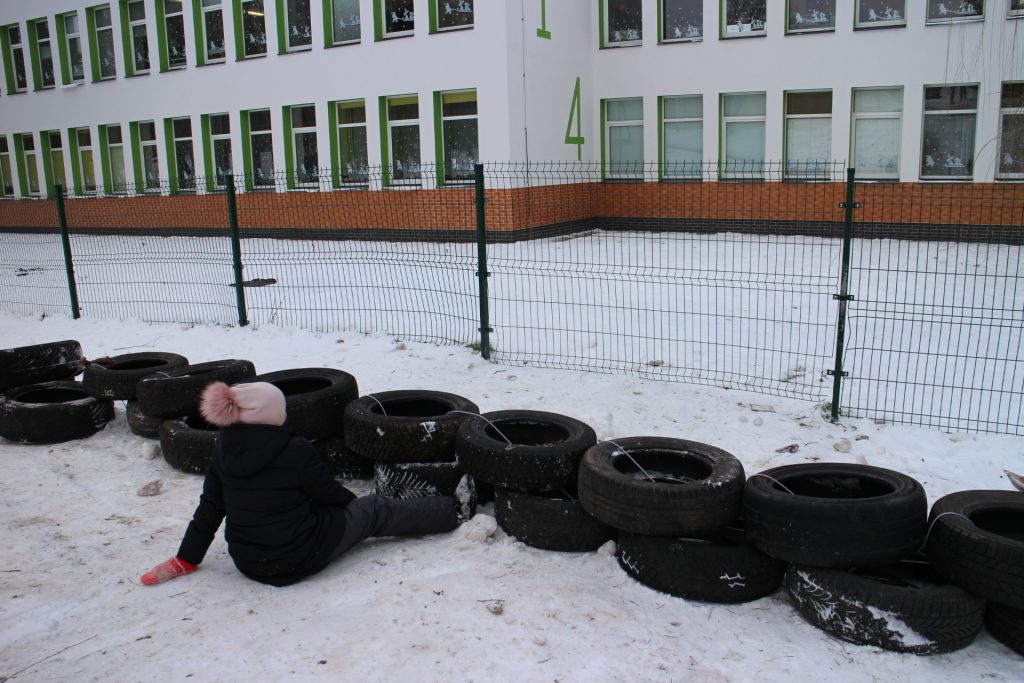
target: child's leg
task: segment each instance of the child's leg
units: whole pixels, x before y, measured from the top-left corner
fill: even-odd
[[[333,554],[335,559],[357,543],[367,538],[381,536],[401,536],[427,534],[451,531],[458,525],[455,500],[447,496],[433,496],[398,500],[372,494],[358,498],[347,505],[344,510],[346,528],[340,544]]]

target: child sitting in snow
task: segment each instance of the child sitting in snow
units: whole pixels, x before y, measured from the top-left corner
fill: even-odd
[[[450,531],[475,511],[475,488],[470,477],[463,478],[455,497],[436,496],[399,500],[373,495],[358,497],[335,480],[308,440],[292,436],[283,426],[287,416],[284,394],[271,383],[255,382],[230,386],[218,381],[204,389],[199,412],[209,423],[220,427],[215,456],[205,480],[198,505],[176,555],[141,576],[142,584],[151,585],[193,572],[202,561],[223,519],[228,550],[239,571],[253,580],[283,587],[317,572],[359,542],[369,537],[415,535]]]

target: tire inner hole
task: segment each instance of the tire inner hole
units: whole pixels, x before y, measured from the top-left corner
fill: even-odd
[[[979,528],[985,531],[1024,542],[1024,511],[1009,509],[995,509],[968,515],[972,522]]]
[[[793,494],[803,496],[836,499],[860,499],[877,497],[893,493],[893,487],[884,482],[859,476],[825,475],[821,476],[801,476],[783,479],[781,483],[785,485]],[[778,491],[786,491],[777,484],[772,485]]]
[[[164,366],[168,365],[167,361],[156,359],[141,359],[137,360],[125,361],[118,362],[105,366],[108,370],[134,370],[145,369]]]
[[[314,392],[331,387],[331,382],[325,379],[312,377],[304,377],[302,378],[273,380],[275,381],[269,382],[280,389],[285,396],[290,396]]]
[[[677,451],[629,451],[628,455],[618,450],[612,459],[612,464],[615,469],[639,481],[661,484],[681,484],[706,479],[711,473],[711,467],[704,463],[685,456]]]
[[[562,443],[567,440],[569,435],[567,430],[556,425],[505,421],[498,420],[496,424],[497,430],[489,425],[484,431],[489,438],[506,444],[506,438],[515,445],[536,446],[552,445]]]
[[[369,408],[374,414],[385,414],[392,417],[399,417],[422,418],[443,416],[451,410],[451,406],[440,401],[428,399],[411,399],[405,400],[382,400],[383,408],[374,401]]]
[[[25,403],[50,404],[67,402],[84,399],[90,396],[86,391],[75,388],[47,387],[49,388],[36,389],[17,396],[15,400]]]

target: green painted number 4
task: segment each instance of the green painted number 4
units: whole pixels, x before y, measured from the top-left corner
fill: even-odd
[[[546,0],[541,0],[541,27],[537,29],[537,35],[538,37],[550,40],[551,38],[551,32],[547,29],[546,22]]]
[[[565,138],[565,144],[577,146],[578,160],[582,160],[582,147],[585,142],[581,129],[581,114],[580,77],[577,77],[569,113],[569,118]],[[576,131],[574,136],[572,133],[573,124],[575,120]]]

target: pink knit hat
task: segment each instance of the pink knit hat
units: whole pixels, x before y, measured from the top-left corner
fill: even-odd
[[[223,427],[238,423],[280,426],[286,421],[286,400],[282,391],[272,384],[263,382],[240,383],[230,387],[222,382],[213,382],[204,389],[200,403],[200,413],[209,424]]]

